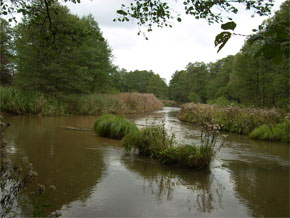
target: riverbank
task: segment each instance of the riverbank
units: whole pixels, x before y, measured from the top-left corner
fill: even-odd
[[[268,109],[246,108],[242,108],[237,106],[233,106],[223,107],[214,105],[188,103],[183,105],[178,115],[179,120],[191,123],[197,124],[201,124],[206,122],[213,123],[220,125],[222,130],[226,131],[240,134],[249,135],[251,138],[267,140],[280,141],[289,142],[289,131],[290,121],[289,116],[285,115],[283,112],[276,109]]]
[[[0,107],[1,111],[17,115],[40,115],[44,116],[65,115],[97,115],[105,113],[121,114],[142,113],[150,112],[161,109],[163,107],[163,103],[152,94],[129,93],[111,94],[94,94],[78,95],[74,94],[65,96],[57,96],[59,97],[47,96],[38,92],[30,92],[21,90],[11,87],[0,87],[1,99],[1,103]]]

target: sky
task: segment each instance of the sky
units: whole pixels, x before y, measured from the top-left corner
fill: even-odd
[[[181,14],[182,22],[173,22],[173,28],[154,28],[152,32],[145,35],[150,39],[146,41],[143,36],[137,36],[138,28],[135,21],[130,21],[129,23],[113,22],[113,19],[117,17],[116,10],[120,9],[122,4],[130,3],[130,0],[81,0],[80,4],[66,3],[72,13],[81,16],[92,14],[97,22],[98,22],[104,37],[108,42],[113,54],[112,63],[120,68],[123,68],[129,71],[138,70],[151,70],[159,75],[169,83],[172,74],[176,71],[185,69],[186,65],[191,62],[201,61],[206,63],[213,62],[226,56],[236,54],[242,47],[245,40],[245,36],[235,36],[231,38],[222,50],[218,54],[214,44],[215,36],[222,31],[219,24],[214,24],[210,25],[204,20],[196,20],[193,16],[185,15],[181,1],[176,1],[172,0],[168,2],[174,11]],[[235,32],[246,35],[251,34],[253,29],[258,27],[266,17],[261,17],[257,15],[252,17],[253,12],[247,11],[242,8],[237,16],[232,16],[237,25]],[[278,10],[283,0],[276,0],[274,10]]]

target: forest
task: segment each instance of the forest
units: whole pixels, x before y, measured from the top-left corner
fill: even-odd
[[[51,6],[50,11],[51,23],[41,14],[45,12],[44,4],[37,3],[26,12],[21,22],[12,27],[11,22],[1,18],[1,89],[11,86],[22,92],[35,92],[58,98],[68,95],[83,95],[99,93],[105,93],[110,94],[128,92],[151,93],[160,99],[168,99],[183,103],[188,102],[229,105],[236,104],[254,107],[267,108],[275,107],[289,109],[289,39],[289,1],[285,1],[274,16],[264,21],[254,35],[246,40],[242,49],[238,53],[210,63],[198,62],[188,63],[184,70],[176,71],[172,76],[169,85],[155,72],[143,70],[128,71],[112,64],[112,53],[110,47],[97,23],[91,15],[80,18],[70,13],[66,7],[56,3]],[[268,42],[275,43],[281,47],[272,46],[269,51],[264,49]],[[264,40],[256,40],[263,34]],[[39,16],[36,16],[33,10],[38,11]],[[279,30],[272,29],[279,24]]]

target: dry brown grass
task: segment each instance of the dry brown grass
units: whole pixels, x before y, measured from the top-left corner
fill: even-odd
[[[121,103],[121,109],[119,113],[127,114],[134,113],[142,113],[149,112],[161,109],[163,108],[163,103],[152,94],[129,93],[119,93],[121,94],[116,94],[115,96]]]

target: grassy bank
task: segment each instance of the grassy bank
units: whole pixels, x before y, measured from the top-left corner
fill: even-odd
[[[176,166],[185,168],[200,169],[208,168],[215,154],[216,150],[216,142],[218,130],[215,125],[207,126],[202,129],[201,140],[201,146],[187,145],[180,145],[175,142],[173,135],[169,135],[164,126],[165,125],[158,125],[156,126],[150,126],[138,131],[131,132],[125,136],[122,140],[122,144],[128,152],[129,151],[133,150],[138,152],[138,154],[143,156],[152,158],[157,159],[163,164]]]
[[[265,109],[246,108],[242,108],[237,106],[233,106],[223,107],[215,105],[197,104],[190,103],[182,105],[181,110],[178,116],[180,120],[188,122],[197,124],[201,124],[206,122],[213,123],[220,125],[222,130],[242,134],[249,135],[253,138],[268,140],[280,140],[285,141],[286,137],[289,133],[289,122],[287,117],[286,119],[282,112],[274,109],[269,110]],[[287,121],[288,123],[288,132],[287,129]],[[268,129],[264,127],[267,125]],[[268,132],[274,132],[272,134]],[[266,131],[267,133],[263,133]],[[289,136],[288,139],[289,142]]]
[[[115,95],[103,94],[72,95],[56,97],[48,96],[38,92],[29,92],[10,87],[0,87],[1,101],[1,110],[10,113],[20,115],[28,114],[33,115],[42,115],[46,116],[55,115],[68,115],[72,114],[81,115],[93,115],[107,113],[121,114],[150,112],[156,110],[163,108],[163,103],[152,94],[126,93],[116,94]]]

